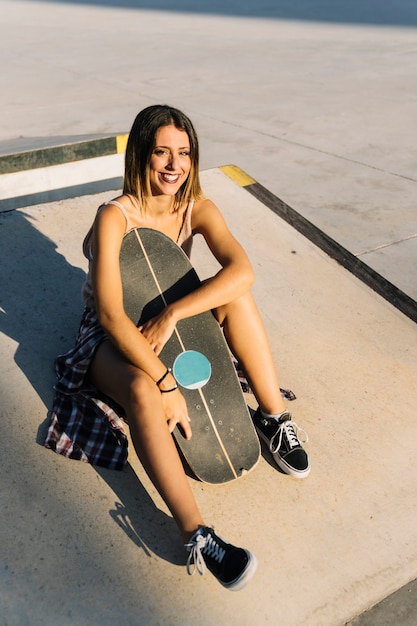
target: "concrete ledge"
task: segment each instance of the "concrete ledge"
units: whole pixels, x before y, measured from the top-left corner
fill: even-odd
[[[0,156],[0,212],[19,208],[108,190],[120,187],[122,183],[124,156],[128,134],[105,137],[56,146],[51,146],[33,150],[17,152]]]
[[[0,155],[0,175],[5,174],[35,169],[102,156],[125,152],[128,134],[92,139],[81,141],[70,141],[66,144],[62,145],[50,146],[32,150],[19,150],[12,154],[6,154]]]

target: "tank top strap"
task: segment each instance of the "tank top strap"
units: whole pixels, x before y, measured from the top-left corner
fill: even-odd
[[[183,248],[184,252],[190,257],[192,245],[192,228],[191,224],[192,212],[194,204],[194,200],[191,200],[186,209],[184,214],[182,226],[177,240],[177,245]]]
[[[129,230],[130,220],[127,212],[125,208],[121,203],[116,200],[112,200],[103,204],[102,206],[114,205],[118,207],[121,211],[125,218],[126,222],[126,232]]]
[[[92,239],[93,225],[92,225],[84,239],[82,248],[85,257],[90,261],[92,260]],[[126,222],[126,232],[129,230],[130,220],[127,212],[125,208],[121,203],[116,200],[112,200],[101,204],[97,211],[97,214],[106,206],[113,204],[117,206],[120,210],[125,218]]]

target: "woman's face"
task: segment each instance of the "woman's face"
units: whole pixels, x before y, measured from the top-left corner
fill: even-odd
[[[155,144],[150,161],[149,172],[152,195],[175,195],[186,180],[189,174],[191,167],[190,144],[188,135],[185,131],[177,129],[174,125],[162,126],[157,132]]]

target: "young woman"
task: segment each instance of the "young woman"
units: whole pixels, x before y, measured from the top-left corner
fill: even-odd
[[[245,372],[259,405],[254,417],[255,425],[261,438],[267,442],[279,467],[285,472],[298,477],[306,476],[310,469],[308,458],[297,437],[297,427],[284,406],[265,330],[250,291],[254,277],[247,255],[229,230],[217,206],[203,196],[200,186],[198,140],[191,121],[179,110],[162,104],[146,108],[138,114],[130,133],[126,153],[124,187],[122,196],[101,206],[84,243],[84,252],[91,263],[83,292],[86,307],[74,349],[56,359],[58,380],[51,424],[46,441],[47,446],[66,456],[114,468],[121,468],[127,459],[127,441],[119,415],[123,415],[129,426],[132,440],[140,461],[172,513],[189,553],[188,570],[202,573],[207,567],[226,588],[241,589],[250,580],[256,568],[256,559],[249,551],[226,542],[206,526],[196,503],[171,435],[176,425],[180,425],[187,439],[192,436],[192,425],[189,420],[185,401],[172,374],[158,357],[179,320],[212,309],[223,330],[230,348]],[[201,234],[221,266],[219,272],[191,294],[168,306],[157,316],[138,329],[124,313],[119,260],[121,243],[126,232],[135,227],[146,227],[158,230],[171,238],[190,255],[193,234]]]

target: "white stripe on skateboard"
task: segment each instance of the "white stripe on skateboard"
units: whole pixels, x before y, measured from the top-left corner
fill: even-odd
[[[238,476],[235,470],[228,454],[220,437],[210,410],[202,391],[202,389],[198,389],[200,396],[213,427],[214,431],[224,455],[230,466],[235,478],[239,477]],[[135,234],[137,238],[152,276],[162,299],[166,307],[168,305],[154,271],[147,253],[137,229],[135,229]],[[175,333],[184,352],[186,350],[177,328],[175,326]]]

